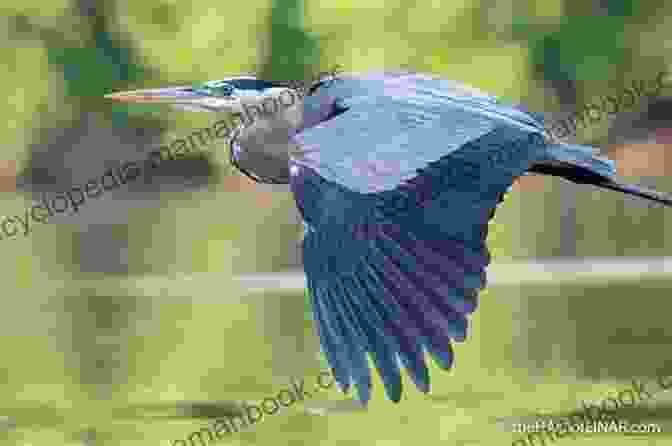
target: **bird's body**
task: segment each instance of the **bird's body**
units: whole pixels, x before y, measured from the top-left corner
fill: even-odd
[[[389,398],[398,402],[402,394],[400,369],[405,367],[418,389],[429,392],[429,376],[425,361],[425,351],[445,370],[453,365],[452,343],[467,338],[468,315],[476,309],[478,292],[486,285],[485,270],[491,258],[486,245],[488,221],[515,179],[530,172],[560,176],[575,182],[592,184],[671,204],[670,200],[659,193],[616,182],[613,162],[595,156],[589,147],[551,141],[540,115],[502,104],[497,98],[461,84],[427,75],[408,73],[374,73],[361,75],[346,75],[302,98],[298,121],[282,115],[266,119],[280,123],[271,132],[241,128],[231,143],[235,159],[255,171],[254,155],[271,161],[263,169],[276,165],[279,178],[287,178],[305,223],[304,266],[321,345],[337,381],[346,391],[353,383],[362,402],[369,401],[371,381],[367,355],[379,371]]]

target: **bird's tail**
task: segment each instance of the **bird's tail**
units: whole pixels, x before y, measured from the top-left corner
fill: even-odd
[[[559,143],[547,146],[548,156],[546,160],[536,162],[529,168],[527,172],[557,176],[579,184],[588,184],[607,189],[613,190],[658,202],[672,207],[672,195],[634,185],[621,182],[617,180],[615,165],[613,161],[595,156],[593,147],[571,144]]]

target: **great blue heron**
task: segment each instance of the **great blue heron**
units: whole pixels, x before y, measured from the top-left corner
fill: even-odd
[[[107,95],[115,100],[167,103],[185,110],[240,112],[291,93],[300,98],[297,103],[238,127],[229,143],[233,163],[259,183],[289,183],[305,223],[304,267],[321,345],[338,383],[346,393],[353,382],[364,405],[370,398],[371,379],[367,353],[381,375],[388,398],[398,403],[402,392],[400,369],[404,365],[418,389],[428,393],[430,380],[423,353],[428,352],[440,367],[447,370],[453,365],[452,341],[463,341],[467,334],[467,316],[477,308],[477,294],[486,284],[485,269],[491,258],[485,242],[490,218],[515,179],[529,172],[558,176],[574,182],[611,189],[671,205],[672,201],[663,194],[616,181],[614,162],[594,156],[593,148],[555,141],[545,129],[542,115],[507,105],[476,89],[431,75],[408,73],[343,74],[328,87],[320,80],[301,93],[285,84],[246,76],[205,83],[199,86],[145,90]]]

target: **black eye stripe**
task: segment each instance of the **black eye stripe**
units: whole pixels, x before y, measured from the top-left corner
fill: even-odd
[[[326,83],[326,81],[319,81],[312,86],[311,86],[308,92],[308,95],[311,95],[321,87],[323,87]]]

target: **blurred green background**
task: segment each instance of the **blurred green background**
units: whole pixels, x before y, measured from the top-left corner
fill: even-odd
[[[0,367],[0,445],[168,445],[232,412],[238,403],[276,395],[293,375],[311,380],[323,366],[303,291],[252,292],[234,284],[235,274],[295,269],[300,266],[297,244],[302,229],[290,194],[261,190],[229,169],[225,147],[210,147],[207,153],[177,162],[154,177],[86,204],[79,214],[35,227],[31,236],[2,241],[4,301],[0,315],[3,351]],[[663,1],[554,0],[350,1],[251,0],[241,3],[216,1],[26,0],[0,6],[3,36],[0,52],[2,92],[0,139],[6,163],[16,162],[16,172],[1,173],[18,185],[0,192],[1,215],[17,215],[41,194],[63,190],[123,161],[138,159],[161,144],[216,121],[213,115],[110,105],[101,96],[112,91],[175,85],[248,72],[278,79],[301,79],[340,64],[345,71],[409,69],[434,73],[469,84],[558,119],[602,95],[618,93],[633,80],[650,80],[670,66],[672,7]],[[379,379],[368,411],[355,410],[336,389],[294,406],[218,443],[271,445],[404,445],[414,442],[463,446],[509,444],[520,436],[509,431],[513,419],[541,412],[563,414],[625,387],[632,377],[650,378],[670,368],[669,279],[616,282],[496,286],[483,293],[468,341],[456,347],[456,368],[447,374],[432,368],[432,393],[426,397],[410,387],[399,406],[385,400]],[[521,181],[499,210],[489,235],[495,262],[560,258],[580,265],[584,257],[664,257],[670,252],[669,211],[610,193],[581,188],[550,178]],[[642,98],[632,110],[580,132],[573,139],[618,155],[619,168],[643,165],[630,180],[671,191],[672,160],[665,161],[666,141],[656,136],[668,129],[672,110],[664,98]],[[670,407],[663,396],[633,415],[664,426],[662,435],[601,434],[573,440],[578,445],[665,445],[671,440]]]

